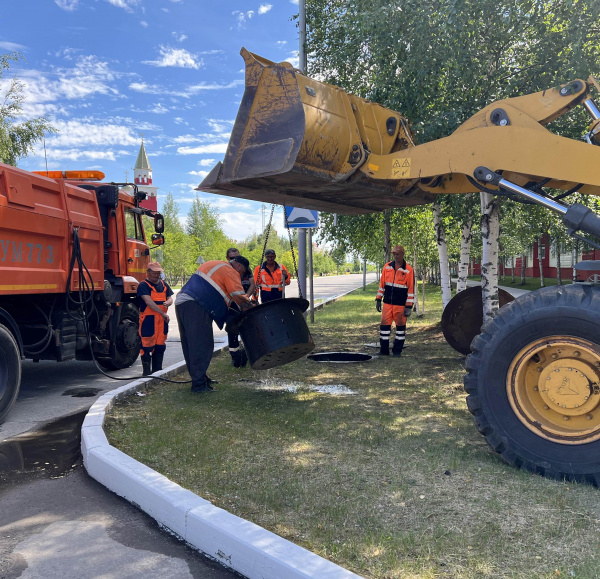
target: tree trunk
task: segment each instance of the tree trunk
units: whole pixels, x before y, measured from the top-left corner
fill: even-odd
[[[461,237],[461,250],[458,271],[456,292],[458,293],[466,289],[467,285],[468,271],[470,259],[470,250],[472,238],[472,220],[470,219],[462,226]]]
[[[542,250],[542,238],[538,238],[538,249],[537,253],[539,270],[540,274],[540,285],[541,287],[545,287],[544,273],[543,271]]]
[[[557,243],[556,247],[557,255],[556,254],[557,260],[557,285],[562,285],[561,261],[561,251],[560,243]]]
[[[573,246],[572,253],[572,264],[573,268],[572,273],[572,280],[574,284],[577,280],[577,272],[575,268],[578,258],[579,241],[577,240],[576,240]]]
[[[418,317],[419,313],[419,306],[418,283],[418,251],[416,229],[413,229],[413,256],[414,264],[413,262],[414,282],[414,303],[415,313]]]
[[[385,262],[388,263],[391,261],[391,222],[390,224],[391,216],[391,211],[392,210],[388,209],[383,211],[384,229],[384,250]]]
[[[516,280],[515,277],[515,259],[513,255],[511,258],[511,270],[512,274],[511,278],[511,282],[514,284]]]
[[[443,308],[445,308],[451,298],[451,282],[449,266],[448,253],[447,245],[443,225],[441,221],[441,209],[439,203],[434,202],[433,207],[433,212],[434,228],[436,237],[436,241],[438,249],[440,272],[440,280],[442,292],[442,300]]]
[[[525,253],[522,253],[521,260],[522,258],[521,274],[521,278],[520,285],[525,285],[526,282],[525,277],[526,261],[526,257]]]
[[[482,275],[481,282],[482,286],[483,318],[484,323],[493,318],[499,306],[498,297],[498,271],[497,267],[498,261],[499,214],[499,208],[494,196],[488,193],[481,192],[481,226],[483,250],[481,267]]]

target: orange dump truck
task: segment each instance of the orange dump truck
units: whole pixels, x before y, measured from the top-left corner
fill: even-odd
[[[97,171],[32,173],[0,163],[0,423],[5,417],[16,400],[20,384],[22,359],[67,361],[72,359],[89,360],[93,357],[106,369],[120,369],[133,365],[139,353],[137,285],[145,276],[150,250],[145,237],[142,215],[154,218],[153,244],[163,244],[163,220],[161,215],[138,207],[145,196],[132,185],[99,182],[105,175]]]

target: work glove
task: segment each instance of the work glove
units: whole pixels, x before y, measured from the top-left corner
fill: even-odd
[[[376,302],[376,308],[378,312],[382,312],[382,303],[380,299],[377,299]]]
[[[408,307],[406,305],[404,308],[404,317],[408,318],[411,316],[412,312],[412,306]]]

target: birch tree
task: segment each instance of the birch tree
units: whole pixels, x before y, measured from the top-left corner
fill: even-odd
[[[437,199],[433,205],[433,221],[436,243],[438,248],[440,271],[440,282],[442,293],[442,303],[444,309],[451,299],[451,283],[448,253],[448,248],[441,213],[441,204]]]
[[[499,306],[498,291],[498,247],[499,227],[500,225],[498,203],[494,196],[488,193],[481,192],[480,196],[481,200],[481,231],[483,247],[481,264],[482,278],[483,323],[493,318]]]

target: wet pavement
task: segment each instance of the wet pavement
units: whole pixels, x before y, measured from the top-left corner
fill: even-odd
[[[46,425],[40,432],[30,433],[9,439],[0,444],[0,579],[79,579],[103,577],[117,579],[144,577],[149,579],[169,577],[203,579],[231,579],[240,576],[203,556],[158,527],[152,519],[89,477],[82,466],[80,450],[80,430],[85,411]]]

